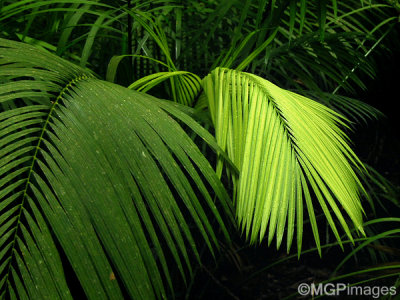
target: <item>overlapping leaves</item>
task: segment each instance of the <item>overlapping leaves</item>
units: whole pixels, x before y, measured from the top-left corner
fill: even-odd
[[[287,234],[287,249],[291,246],[295,228],[297,232],[297,244],[299,253],[301,248],[303,227],[303,207],[307,209],[317,245],[319,248],[319,237],[314,210],[313,195],[317,199],[336,238],[341,241],[337,225],[341,226],[351,240],[352,236],[346,220],[348,216],[357,229],[362,232],[362,211],[359,195],[362,188],[353,168],[363,169],[362,165],[348,145],[348,140],[338,125],[345,125],[343,117],[326,107],[310,99],[278,87],[266,80],[252,74],[225,69],[216,69],[206,77],[203,83],[210,111],[215,127],[217,141],[240,171],[239,177],[233,176],[236,210],[236,214],[242,229],[251,242],[256,242],[267,236],[269,244],[276,235],[277,247],[281,244],[286,228]],[[221,175],[222,165],[218,164],[217,173]]]
[[[171,257],[184,279],[191,267],[190,258],[199,256],[193,234],[193,225],[211,252],[219,243],[210,222],[211,214],[227,237],[227,232],[215,205],[220,205],[229,217],[230,209],[227,194],[207,161],[192,141],[170,115],[175,115],[196,130],[198,126],[173,105],[158,105],[154,98],[96,79],[90,74],[55,56],[27,45],[0,39],[0,71],[4,82],[1,86],[0,101],[10,103],[0,115],[0,275],[0,295],[15,298],[48,299],[67,299],[71,297],[59,251],[65,254],[87,297],[91,299],[122,299],[126,294],[135,299],[147,299],[167,297],[165,286],[173,287],[167,257]],[[216,204],[208,191],[210,187],[218,200]],[[211,138],[205,132],[200,130],[205,139]]]

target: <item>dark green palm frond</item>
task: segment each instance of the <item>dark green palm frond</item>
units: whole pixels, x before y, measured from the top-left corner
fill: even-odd
[[[362,180],[365,187],[367,191],[368,195],[367,199],[371,207],[374,214],[376,215],[376,211],[375,207],[376,203],[389,215],[391,214],[387,206],[388,200],[398,207],[400,207],[399,197],[400,195],[400,190],[398,186],[396,186],[390,181],[382,175],[375,169],[371,166],[365,163],[364,164],[369,173],[360,173],[359,175]]]
[[[267,54],[269,65],[261,69],[261,73],[278,80],[287,86],[294,86],[298,88],[302,85],[315,90],[319,88],[324,90],[331,91],[340,86],[344,87],[348,92],[354,92],[354,86],[365,88],[361,75],[374,76],[374,69],[371,63],[370,54],[384,50],[384,39],[389,32],[393,31],[393,26],[397,21],[397,13],[390,5],[379,3],[360,5],[360,1],[338,2],[336,11],[328,6],[326,13],[326,19],[324,39],[320,41],[316,32],[318,15],[315,11],[315,2],[307,3],[307,17],[303,29],[297,28],[290,32],[289,12],[285,11],[286,17],[282,17],[280,28],[280,33],[274,41],[277,47],[271,47],[271,51]],[[288,85],[287,78],[293,78]],[[257,62],[253,66],[253,72]]]
[[[324,43],[318,40],[318,35],[311,32],[289,42],[284,43],[270,51],[269,56],[268,76],[275,78],[284,84],[288,87],[293,86],[297,88],[304,88],[316,90],[320,89],[325,90],[333,90],[338,84],[342,84],[345,89],[349,91],[354,91],[355,84],[365,89],[364,83],[360,79],[357,73],[351,73],[352,67],[359,65],[362,72],[372,77],[374,76],[374,71],[369,62],[365,58],[362,52],[356,51],[354,40],[359,34],[350,33],[336,34],[325,33]],[[346,81],[342,82],[347,75],[349,75]],[[287,78],[293,78],[288,81]]]
[[[169,78],[170,83],[169,87],[170,93],[170,98],[179,103],[187,105],[192,105],[200,90],[200,79],[197,75],[187,72],[179,71],[174,62],[173,56],[170,51],[167,36],[157,19],[154,20],[144,13],[137,11],[133,12],[129,13],[143,28],[156,44],[160,50],[165,62],[164,64],[167,68],[167,72],[161,72],[143,77],[139,79],[131,85],[131,88],[148,85],[153,86]]]
[[[376,120],[381,118],[385,115],[377,109],[371,106],[366,103],[356,99],[350,97],[328,93],[320,92],[306,91],[302,90],[298,92],[303,94],[327,106],[346,117],[350,121],[357,123],[362,123],[367,124],[371,120]]]
[[[353,237],[346,221],[346,215],[351,219],[358,231],[362,232],[362,210],[358,193],[363,190],[353,168],[363,170],[362,165],[348,145],[348,139],[338,125],[345,125],[344,120],[341,116],[328,108],[303,96],[284,90],[257,76],[247,73],[224,69],[217,69],[206,77],[203,83],[215,129],[216,140],[225,151],[241,173],[233,178],[235,195],[236,215],[243,230],[251,242],[257,242],[267,235],[269,244],[276,234],[278,248],[282,241],[285,229],[287,227],[287,246],[289,250],[293,237],[296,218],[298,250],[300,254],[303,228],[303,202],[305,201],[317,245],[319,247],[319,238],[311,195],[315,195],[336,237],[340,241],[337,225],[339,223],[350,239]],[[221,174],[221,163],[217,167],[217,174]]]
[[[40,43],[49,43],[58,45],[52,47],[57,55],[63,55],[73,60],[82,66],[91,65],[98,61],[109,59],[108,53],[101,51],[106,48],[102,44],[105,37],[107,41],[107,50],[115,49],[116,53],[131,53],[126,44],[127,36],[135,34],[132,32],[128,33],[127,18],[127,3],[119,3],[115,1],[86,1],[71,0],[67,1],[21,1],[16,3],[12,1],[6,1],[0,11],[0,19],[4,25],[3,36],[14,40],[16,34],[23,41],[31,44]],[[151,1],[131,1],[131,9],[148,9]],[[35,31],[39,26],[44,34],[38,35]],[[157,6],[164,6],[161,2]],[[154,12],[150,9],[146,13]]]
[[[0,228],[1,235],[0,246],[1,252],[0,283],[1,297],[3,298],[8,292],[10,296],[16,295],[20,298],[43,299],[71,299],[70,293],[66,283],[61,261],[50,232],[44,219],[41,210],[28,194],[29,184],[32,179],[30,175],[34,157],[37,153],[35,145],[39,143],[41,131],[41,126],[45,123],[48,112],[48,107],[40,105],[35,105],[10,110],[0,114],[1,127],[0,134],[0,171],[1,180],[0,197]]]
[[[20,48],[18,43],[2,40],[1,59],[0,81],[2,84],[0,88],[0,103],[5,107],[14,107],[22,103],[26,104],[37,103],[47,105],[51,105],[51,99],[57,91],[61,91],[67,84],[79,75],[89,76],[91,74],[86,71],[82,72],[78,67],[71,63],[67,62],[60,64],[60,60],[55,56],[50,56],[44,51],[38,51],[38,48],[26,45],[24,48]],[[16,82],[15,83],[15,79],[20,79]],[[30,78],[27,81],[26,77]]]
[[[7,88],[2,90],[1,101],[10,101],[21,107],[10,109],[0,114],[0,227],[1,234],[0,255],[0,295],[8,295],[12,298],[51,299],[67,299],[70,295],[58,253],[64,252],[88,299],[110,298],[120,300],[125,292],[134,299],[148,299],[166,297],[165,285],[172,286],[167,257],[171,256],[183,278],[191,268],[190,257],[199,257],[193,234],[197,231],[211,252],[218,246],[218,240],[210,222],[210,215],[219,224],[224,235],[228,237],[218,206],[230,217],[231,213],[229,197],[206,159],[170,114],[177,116],[209,140],[210,136],[201,131],[190,117],[167,103],[160,106],[155,98],[95,78],[81,69],[55,56],[28,45],[0,39],[0,73],[8,78]],[[44,91],[51,101],[48,105],[38,104],[25,105],[20,99],[42,95]],[[213,190],[218,201],[213,201],[209,188]]]
[[[247,63],[251,72],[274,80],[287,88],[302,88],[331,91],[341,85],[349,92],[354,92],[354,86],[364,88],[363,75],[374,76],[374,69],[371,65],[371,59],[367,58],[371,52],[382,52],[384,43],[383,37],[393,30],[393,25],[397,23],[398,14],[395,9],[386,3],[374,2],[368,5],[363,1],[354,0],[344,2],[327,1],[276,1],[274,10],[269,10],[268,1],[251,1],[251,5],[247,6],[248,1],[240,1],[235,3],[231,9],[237,8],[238,14],[228,18],[236,32],[231,34],[231,43],[221,54],[220,59],[214,61],[214,67],[218,66],[232,68]],[[221,25],[215,40],[216,44],[225,33],[231,29]],[[274,35],[273,40],[267,47],[263,47],[264,43]],[[261,50],[256,57],[248,57],[257,50]],[[246,18],[247,22],[241,22],[242,18]],[[324,38],[320,40],[322,31]],[[277,28],[278,34],[274,33]],[[243,37],[238,40],[237,36]]]
[[[42,138],[49,119],[50,113],[54,109],[50,102],[60,100],[53,95],[57,91],[62,92],[67,84],[81,72],[80,76],[91,76],[68,62],[60,63],[60,59],[30,46],[1,39],[0,46],[0,76],[3,83],[0,87],[0,101],[7,110],[0,114],[0,182],[0,223],[1,229],[0,256],[0,288],[2,297],[8,292],[10,296],[17,295],[21,298],[27,297],[39,299],[67,299],[71,297],[66,283],[60,258],[49,230],[44,219],[42,211],[32,199],[29,187],[33,179],[33,173]]]

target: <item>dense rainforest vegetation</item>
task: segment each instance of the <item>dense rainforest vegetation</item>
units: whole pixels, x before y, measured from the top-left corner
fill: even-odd
[[[303,293],[300,284],[345,284],[349,286],[400,288],[399,134],[396,130],[400,51],[400,3],[395,0],[312,0],[14,0],[0,0],[0,299],[293,299],[319,296]],[[397,295],[381,289],[358,297],[394,299]]]

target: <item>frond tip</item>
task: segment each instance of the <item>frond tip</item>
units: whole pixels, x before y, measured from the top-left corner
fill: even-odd
[[[299,254],[301,250],[303,227],[303,203],[305,202],[317,246],[320,250],[319,237],[312,199],[313,195],[317,199],[335,236],[340,243],[340,237],[336,226],[338,222],[351,240],[352,234],[345,219],[344,211],[354,224],[357,230],[362,233],[362,208],[360,202],[360,192],[363,188],[355,173],[353,168],[363,169],[362,164],[348,145],[348,138],[338,126],[345,126],[343,117],[325,106],[298,94],[282,89],[266,80],[252,74],[225,69],[216,69],[204,79],[203,83],[215,129],[217,141],[240,171],[239,176],[233,178],[236,209],[236,213],[240,226],[252,243],[260,241],[267,235],[269,245],[276,233],[278,249],[287,227],[287,246],[288,252],[292,242],[296,219],[297,233],[297,243]],[[221,174],[221,162],[217,167],[217,173]]]
[[[229,241],[229,234],[219,210],[223,210],[229,219],[233,219],[229,196],[207,160],[175,118],[191,128],[219,152],[218,146],[200,125],[175,104],[167,103],[145,94],[94,78],[90,73],[56,56],[26,44],[0,39],[0,84],[0,103],[3,107],[0,117],[0,299],[72,299],[68,278],[75,275],[87,299],[121,299],[125,297],[136,299],[163,299],[173,293],[172,275],[181,274],[184,281],[192,272],[191,258],[201,261],[193,229],[213,255],[220,242],[213,226],[219,224],[223,235]],[[64,273],[64,266],[60,250],[72,268]],[[176,274],[170,271],[170,263],[176,265]]]

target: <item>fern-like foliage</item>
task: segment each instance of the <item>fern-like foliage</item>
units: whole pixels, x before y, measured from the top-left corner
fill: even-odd
[[[69,299],[71,296],[59,252],[64,253],[87,297],[91,299],[122,299],[126,294],[135,299],[166,298],[166,286],[173,287],[166,256],[170,257],[184,278],[191,269],[190,257],[200,258],[193,234],[194,227],[212,253],[219,243],[210,221],[210,216],[220,224],[223,233],[228,239],[228,233],[216,206],[220,206],[230,217],[231,211],[229,197],[206,159],[180,126],[171,116],[175,115],[208,139],[212,138],[189,117],[173,105],[159,105],[155,98],[97,79],[88,72],[40,49],[21,43],[0,39],[0,68],[2,84],[0,88],[0,102],[5,106],[0,118],[0,298],[25,299]],[[215,203],[209,191],[210,187],[217,200]]]
[[[351,219],[358,231],[362,232],[362,208],[360,202],[360,192],[363,188],[353,169],[363,170],[362,164],[348,145],[348,139],[338,125],[345,126],[345,120],[342,116],[321,104],[298,94],[280,88],[268,81],[252,74],[226,69],[218,68],[205,78],[203,83],[215,129],[216,139],[222,149],[227,151],[229,157],[240,171],[239,176],[233,175],[236,214],[242,229],[252,243],[262,240],[265,235],[270,243],[275,235],[278,248],[281,244],[287,227],[287,250],[291,246],[295,228],[297,232],[297,245],[299,254],[301,250],[303,227],[303,210],[306,206],[317,246],[320,250],[320,242],[312,198],[315,195],[337,240],[341,240],[336,224],[340,224],[348,237],[352,240],[352,233],[346,221],[346,215]],[[217,175],[222,173],[222,164],[217,165]]]

